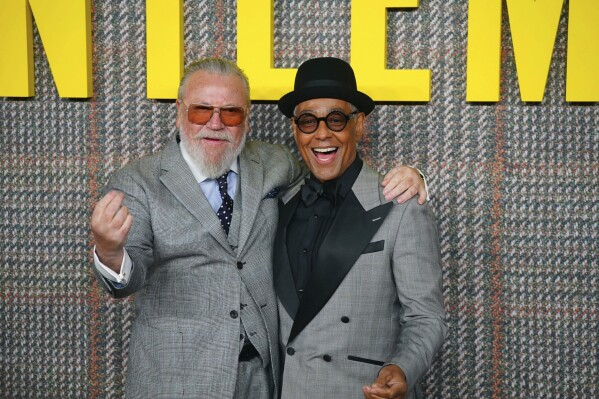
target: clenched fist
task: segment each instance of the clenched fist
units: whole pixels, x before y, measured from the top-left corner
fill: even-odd
[[[96,245],[96,254],[102,263],[112,269],[115,273],[119,273],[124,253],[124,246],[133,221],[133,217],[129,212],[126,206],[122,205],[125,195],[121,192],[115,191],[111,191],[99,200],[94,209],[91,218],[91,228]]]

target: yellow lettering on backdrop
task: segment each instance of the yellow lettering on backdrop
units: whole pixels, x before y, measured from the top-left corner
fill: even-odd
[[[31,11],[26,0],[0,1],[0,55],[0,96],[13,97],[29,97],[34,96],[33,56]]]
[[[178,86],[183,74],[184,56],[183,23],[183,0],[146,0],[146,14],[147,78],[147,97],[155,99],[176,99]]]
[[[495,102],[499,101],[500,93],[500,67],[501,45],[501,24],[502,4],[501,0],[469,0],[468,5],[467,73],[466,80],[466,101]]]
[[[34,96],[31,15],[35,18],[38,29],[60,97],[85,98],[93,96],[91,53],[91,12],[89,0],[74,1],[70,0],[56,0],[52,1],[36,0],[12,0],[0,2],[0,54],[0,96],[19,97]]]
[[[91,21],[90,0],[57,0],[50,2],[42,0],[13,0],[0,3],[0,97],[29,97],[34,95],[32,28],[32,17],[35,19],[60,97],[86,98],[92,96],[91,55]],[[418,8],[418,0],[381,0],[374,6],[368,0],[353,0],[351,7],[351,62],[355,70],[360,88],[378,101],[430,101],[430,70],[386,70],[386,17],[388,8]],[[542,101],[563,0],[507,0],[508,11],[522,101]],[[274,31],[274,0],[238,0],[238,62],[250,77],[252,85],[252,100],[275,100],[292,88],[295,69],[274,69],[273,41]],[[147,0],[147,98],[176,98],[176,90],[183,71],[183,0]],[[501,0],[469,0],[467,80],[466,101],[499,101],[501,38]],[[569,4],[568,47],[568,62],[566,74],[566,101],[599,101],[599,8],[596,0],[576,0]]]
[[[351,63],[355,71],[359,88],[378,101],[430,101],[430,84],[431,74],[430,70],[386,70],[386,9],[393,7],[418,7],[418,0],[393,0],[379,1],[374,8],[371,1],[353,0],[351,8],[352,21],[351,36]],[[251,81],[252,100],[276,100],[292,89],[296,69],[284,69],[274,68],[274,0],[238,0],[237,17],[238,32],[237,45],[237,60],[239,65],[246,73]]]
[[[594,102],[599,101],[599,2],[595,0],[578,0],[569,2],[568,40],[566,82],[566,101]]]
[[[519,84],[522,101],[535,102],[540,102],[543,98],[560,17],[564,0],[507,0],[507,6]]]
[[[247,75],[250,81],[252,100],[277,100],[292,89],[296,70],[290,69],[274,68],[274,0],[237,0],[237,62]]]
[[[507,0],[508,12],[518,79],[522,100],[532,102],[542,101],[561,12],[563,0]],[[501,0],[469,0],[467,67],[467,101],[475,101],[494,102],[499,101],[500,82]]]
[[[387,8],[418,8],[418,0],[381,0],[374,2],[370,0],[351,0],[351,63],[355,71],[359,88],[368,94],[376,101],[429,101],[431,94],[431,70],[392,70],[386,69],[387,56],[386,52],[387,42],[386,30],[387,26]]]

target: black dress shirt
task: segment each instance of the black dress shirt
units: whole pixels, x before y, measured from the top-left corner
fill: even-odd
[[[299,298],[301,298],[312,271],[316,264],[319,249],[335,217],[337,211],[350,191],[362,168],[363,162],[357,155],[354,161],[341,176],[333,180],[321,183],[312,174],[307,178],[298,195],[302,197],[287,227],[287,235],[286,242],[290,265]]]

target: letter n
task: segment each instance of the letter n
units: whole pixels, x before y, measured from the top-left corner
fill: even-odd
[[[91,39],[91,17],[90,0],[9,0],[0,2],[0,97],[34,97],[33,45],[32,34],[32,16],[35,19],[57,89],[59,97],[76,98],[88,98],[93,95],[92,78]]]

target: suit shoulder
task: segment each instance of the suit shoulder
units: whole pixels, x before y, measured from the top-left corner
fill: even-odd
[[[362,184],[366,187],[366,190],[371,189],[373,193],[377,193],[382,204],[388,202],[384,197],[382,183],[384,176],[374,170],[371,166],[364,162],[363,170],[361,177],[366,184]],[[395,200],[389,201],[393,203],[392,211],[402,213],[406,211],[411,212],[427,214],[433,214],[428,202],[422,205],[418,204],[418,196],[414,196],[402,204],[399,203]]]
[[[403,223],[415,223],[419,224],[424,223],[431,223],[436,226],[436,219],[432,209],[428,203],[422,204],[422,205],[418,203],[418,197],[416,195],[402,204],[400,204],[395,200],[393,200],[393,206],[391,211],[395,216],[393,217],[399,217]]]
[[[160,158],[161,152],[157,153],[143,156],[126,164],[120,169],[114,172],[117,174],[122,173],[131,174],[146,174],[151,171],[158,169],[160,164]]]
[[[259,157],[262,160],[266,162],[286,162],[292,155],[290,151],[286,146],[279,144],[274,144],[262,141],[247,141],[245,145],[245,149]]]
[[[290,151],[286,146],[278,144],[273,144],[260,141],[251,141],[246,143],[244,150],[253,158],[262,164],[266,175],[280,176],[285,175],[287,180],[283,185],[286,187],[293,183],[297,179],[305,173],[299,161]]]
[[[128,163],[113,173],[110,179],[109,186],[117,187],[126,184],[140,184],[144,185],[158,178],[160,169],[161,152],[144,156]],[[142,183],[144,180],[146,183]]]

